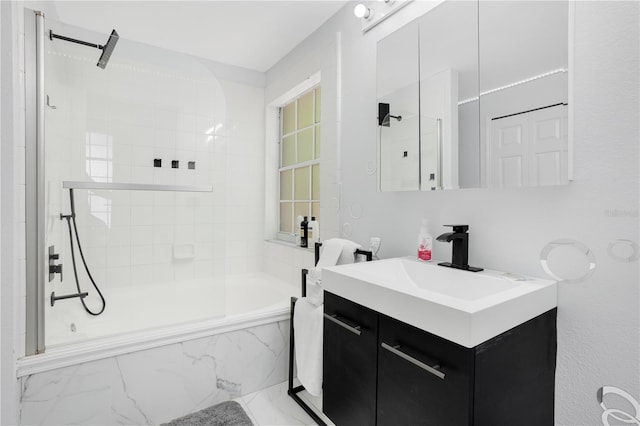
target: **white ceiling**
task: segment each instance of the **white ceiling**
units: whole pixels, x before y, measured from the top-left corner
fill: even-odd
[[[64,23],[109,34],[114,27],[122,38],[186,53],[215,61],[264,72],[270,68],[346,4],[346,0],[248,1],[241,0],[229,1],[210,0],[206,1],[58,1],[54,3],[59,19]]]

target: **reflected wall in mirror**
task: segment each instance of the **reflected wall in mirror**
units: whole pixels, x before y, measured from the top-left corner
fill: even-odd
[[[378,129],[379,187],[380,191],[425,190],[488,187],[519,187],[567,184],[570,179],[570,158],[571,144],[568,125],[569,99],[569,1],[452,1],[442,3],[424,15],[379,42],[377,63],[378,101],[389,105],[389,110],[383,110]]]
[[[420,177],[422,190],[450,189],[459,188],[460,175],[478,169],[476,156],[469,161],[468,156],[478,152],[479,141],[477,103],[474,116],[473,108],[459,109],[459,103],[465,100],[478,97],[478,3],[470,1],[446,1],[419,19],[420,101],[421,132],[420,137],[421,156]]]
[[[416,172],[420,165],[419,122],[419,94],[418,75],[419,65],[417,53],[418,47],[418,23],[414,21],[378,43],[378,52],[384,52],[377,55],[377,94],[379,106],[378,140],[385,143],[379,143],[379,165],[378,170],[380,191],[407,191],[419,189],[419,176]]]

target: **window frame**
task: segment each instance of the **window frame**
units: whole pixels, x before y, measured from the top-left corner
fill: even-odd
[[[279,140],[280,124],[279,109],[292,99],[318,85],[322,87],[321,70],[317,70],[296,84],[287,84],[286,82],[274,83],[266,88],[265,117],[265,152],[264,203],[264,230],[263,237],[265,241],[274,241],[289,244],[295,241],[285,238],[283,234],[279,236],[280,222],[279,203],[280,191],[279,174],[278,170],[280,166],[280,149]],[[327,171],[321,168],[320,187],[324,188]],[[327,104],[321,105],[321,122],[326,115]],[[320,196],[326,199],[326,194]]]
[[[296,219],[296,203],[307,203],[309,208],[309,219],[314,215],[318,216],[322,196],[315,198],[313,177],[314,173],[314,166],[318,166],[317,180],[320,180],[321,161],[322,155],[316,156],[318,143],[320,143],[322,131],[322,117],[320,113],[320,120],[316,122],[318,88],[321,96],[321,85],[319,80],[313,84],[307,86],[278,106],[278,157],[277,180],[277,227],[275,235],[276,239],[295,243]],[[304,127],[298,129],[298,101],[308,95],[312,93],[312,123]],[[298,136],[309,129],[312,133],[312,144],[311,148],[312,158],[298,163]],[[296,199],[295,170],[308,168],[309,177],[308,188],[309,198],[301,199]],[[283,166],[284,145],[283,140],[294,135],[294,163]],[[281,173],[291,170],[291,199],[282,200],[280,192],[281,186]],[[292,234],[281,230],[281,210],[283,204],[290,204],[290,215],[292,222]],[[284,133],[284,108],[294,103],[294,130],[288,133]],[[317,205],[318,215],[314,214],[314,205]],[[320,127],[320,140],[317,140],[318,131]]]

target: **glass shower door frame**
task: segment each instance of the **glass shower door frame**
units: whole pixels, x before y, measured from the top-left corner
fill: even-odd
[[[45,100],[44,78],[45,38],[45,18],[42,12],[25,9],[25,116],[26,162],[25,166],[26,198],[26,283],[25,356],[43,353],[45,349],[44,306],[45,301],[44,288],[45,270],[47,259],[44,245],[45,215],[45,172],[44,168]]]

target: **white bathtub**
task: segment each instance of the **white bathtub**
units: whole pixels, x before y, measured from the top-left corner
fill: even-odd
[[[108,307],[102,315],[94,317],[85,313],[78,300],[65,300],[57,302],[53,308],[48,308],[46,323],[46,350],[44,354],[24,358],[18,362],[18,375],[21,376],[126,353],[170,344],[288,319],[291,296],[299,296],[300,287],[264,273],[251,273],[227,276],[224,281],[224,287],[212,284],[210,280],[194,280],[186,282],[150,285],[111,289],[104,292]]]
[[[248,312],[256,313],[261,312],[272,311],[284,308],[289,308],[291,296],[300,296],[300,284],[293,285],[265,273],[236,275],[227,277],[226,288],[226,316],[233,316],[242,315]]]

